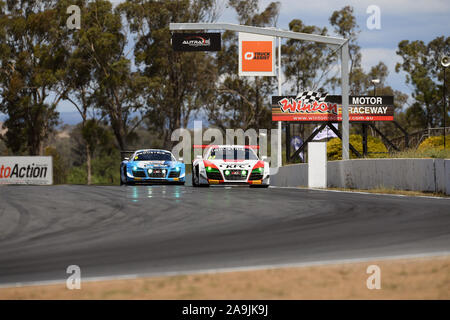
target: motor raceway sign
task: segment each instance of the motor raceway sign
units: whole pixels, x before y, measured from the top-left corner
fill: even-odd
[[[0,157],[0,184],[28,184],[51,185],[53,182],[52,157],[30,156],[25,156],[21,157]]]
[[[342,121],[342,97],[338,95],[329,95],[308,91],[302,93],[297,96],[272,96],[272,121],[292,121],[315,122],[337,122]],[[377,121],[393,121],[394,113],[394,109],[393,96],[349,96],[349,120],[354,122]]]

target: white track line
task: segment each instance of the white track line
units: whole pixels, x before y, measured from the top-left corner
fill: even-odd
[[[450,251],[443,251],[445,252],[440,252],[416,254],[385,256],[379,256],[363,258],[359,258],[336,260],[326,260],[313,262],[293,263],[286,263],[236,267],[231,267],[208,269],[203,269],[188,271],[161,272],[149,273],[129,274],[110,276],[90,277],[81,279],[81,285],[85,282],[124,280],[141,278],[186,275],[209,274],[224,273],[246,271],[253,271],[271,269],[309,267],[347,264],[374,261],[382,261],[406,259],[433,258],[442,258],[450,256]],[[0,288],[7,288],[29,286],[38,286],[63,284],[67,281],[64,279],[60,280],[36,281],[2,284],[1,283]]]
[[[427,196],[417,195],[405,195],[401,194],[379,193],[375,193],[359,191],[341,190],[324,189],[316,188],[293,187],[291,187],[269,186],[271,187],[269,188],[291,189],[300,190],[304,190],[308,191],[309,190],[327,192],[347,193],[358,194],[371,195],[384,196],[405,197],[427,198],[432,199],[437,199],[450,200],[450,197]]]

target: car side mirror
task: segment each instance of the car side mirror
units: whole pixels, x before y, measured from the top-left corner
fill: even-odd
[[[125,157],[124,160],[124,161],[128,161],[129,159],[129,157]]]
[[[183,162],[183,157],[180,157],[178,161],[181,162]]]
[[[201,155],[197,155],[196,158],[197,159],[202,159],[202,156]]]
[[[261,159],[263,161],[267,161],[268,157],[267,159],[267,156],[262,156]]]

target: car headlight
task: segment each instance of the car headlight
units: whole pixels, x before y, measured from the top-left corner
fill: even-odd
[[[148,173],[150,174],[154,171],[152,169],[148,169]]]
[[[137,166],[133,166],[132,170],[135,171],[137,170]]]
[[[181,169],[180,167],[176,167],[175,169],[178,173]]]

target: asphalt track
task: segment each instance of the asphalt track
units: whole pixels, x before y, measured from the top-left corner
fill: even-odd
[[[134,274],[162,274],[170,272],[189,272],[201,270],[311,262],[319,261],[421,254],[439,252],[450,252],[450,200],[419,197],[406,197],[279,188],[255,189],[244,187],[228,187],[194,188],[187,186],[62,186],[0,186],[0,285],[58,280],[65,281],[67,265],[80,265],[82,277],[110,277]]]

